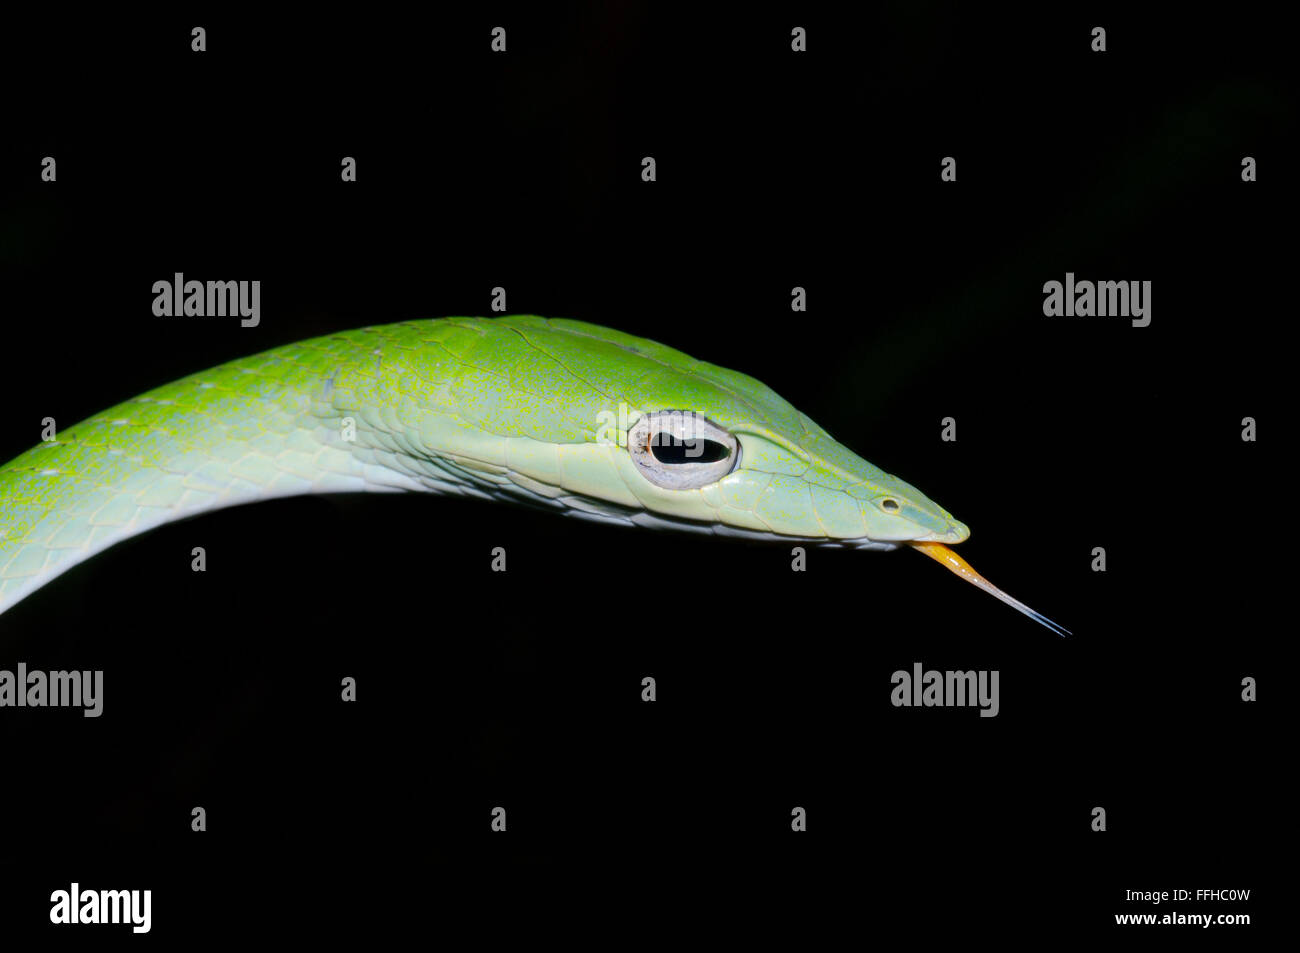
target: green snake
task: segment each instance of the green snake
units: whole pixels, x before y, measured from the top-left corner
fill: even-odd
[[[301,494],[368,491],[420,491],[535,503],[569,516],[641,527],[874,550],[913,547],[1057,633],[1067,631],[990,584],[947,546],[967,539],[970,530],[914,487],[856,456],[762,382],[649,340],[581,321],[516,315],[496,318],[446,318],[368,327],[290,344],[166,384],[59,433],[0,468],[0,613],[75,565],[116,543],[167,522],[234,505]]]

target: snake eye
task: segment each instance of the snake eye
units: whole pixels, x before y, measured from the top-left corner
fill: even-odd
[[[740,462],[740,445],[735,437],[697,412],[673,410],[655,412],[641,416],[628,432],[628,451],[639,471],[649,482],[667,489],[695,489],[714,483],[734,470]]]

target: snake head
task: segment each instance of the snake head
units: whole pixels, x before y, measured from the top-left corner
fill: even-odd
[[[921,541],[955,543],[966,539],[970,530],[914,486],[883,472],[836,442],[800,414],[800,428],[792,433],[768,426],[752,417],[731,416],[729,427],[715,418],[729,419],[726,405],[718,401],[709,407],[713,416],[697,410],[661,409],[641,414],[627,432],[627,452],[638,477],[669,494],[651,494],[652,508],[671,511],[674,494],[695,494],[713,511],[714,522],[750,533],[847,543],[876,544]]]

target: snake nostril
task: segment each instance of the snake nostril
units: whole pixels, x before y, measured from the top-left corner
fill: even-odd
[[[898,502],[892,499],[886,499],[881,503],[882,508],[888,512],[895,513],[900,509]]]

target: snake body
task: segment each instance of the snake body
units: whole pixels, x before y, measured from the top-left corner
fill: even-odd
[[[106,547],[166,522],[233,505],[308,493],[420,491],[536,503],[581,518],[632,525],[875,549],[911,544],[937,558],[956,557],[944,544],[964,541],[970,530],[915,488],[862,460],[760,381],[643,338],[581,321],[519,316],[418,320],[331,334],[239,359],[152,390],[67,429],[0,468],[0,612]],[[713,448],[712,456],[683,454],[679,446]],[[699,421],[695,432],[682,431],[680,419]],[[998,590],[993,594],[1048,623]]]

